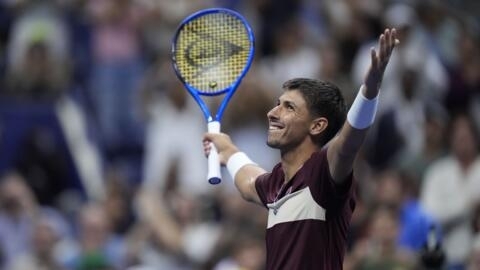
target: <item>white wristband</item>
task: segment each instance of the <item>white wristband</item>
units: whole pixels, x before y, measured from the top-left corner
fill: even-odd
[[[378,95],[374,98],[370,100],[363,95],[363,91],[364,85],[362,85],[347,115],[347,120],[351,126],[357,129],[364,129],[372,125],[374,121],[377,109],[378,103]]]
[[[226,165],[227,169],[231,176],[234,181],[235,177],[235,176],[240,169],[244,166],[250,164],[255,164],[245,153],[241,152],[236,152],[229,158]]]

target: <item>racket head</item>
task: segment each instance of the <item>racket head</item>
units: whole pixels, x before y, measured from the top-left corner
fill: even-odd
[[[247,21],[237,12],[222,8],[212,8],[199,11],[189,16],[182,21],[175,34],[172,44],[172,63],[177,76],[186,86],[189,91],[194,91],[200,95],[214,96],[222,94],[236,87],[247,72],[253,59],[254,53],[254,37],[253,32]]]

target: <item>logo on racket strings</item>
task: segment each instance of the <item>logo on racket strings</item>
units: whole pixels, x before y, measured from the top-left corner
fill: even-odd
[[[192,77],[198,77],[211,68],[227,61],[244,50],[242,47],[228,41],[218,39],[205,33],[197,33],[197,38],[188,44],[184,50],[185,59],[188,65],[195,67],[198,71]]]

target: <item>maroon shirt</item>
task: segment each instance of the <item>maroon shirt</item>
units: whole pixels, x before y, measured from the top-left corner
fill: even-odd
[[[272,172],[258,177],[255,184],[257,192],[262,202],[269,210],[268,222],[266,234],[267,264],[267,270],[287,269],[292,270],[298,269],[305,270],[311,269],[320,270],[341,270],[346,247],[347,235],[352,213],[355,207],[355,202],[353,189],[353,173],[341,186],[334,184],[330,173],[325,149],[315,152],[290,181],[284,184],[284,174],[280,163],[275,166]]]

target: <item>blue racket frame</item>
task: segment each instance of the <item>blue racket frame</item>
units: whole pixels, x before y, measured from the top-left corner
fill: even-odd
[[[199,106],[204,115],[208,125],[208,132],[220,133],[220,123],[224,112],[228,104],[238,87],[241,81],[248,71],[253,61],[255,49],[255,38],[251,27],[243,16],[237,12],[226,8],[210,8],[208,9],[204,9],[194,13],[187,17],[182,21],[177,29],[173,38],[171,50],[172,60],[174,70],[177,76],[185,86],[187,90]],[[222,90],[212,93],[202,92],[186,82],[180,72],[176,63],[175,54],[176,41],[180,32],[185,25],[198,17],[213,13],[228,13],[238,18],[244,25],[246,29],[252,45],[250,48],[249,54],[246,65],[234,83]],[[209,156],[209,172],[207,177],[210,184],[217,184],[221,183],[220,165],[218,161],[218,154],[213,144],[212,145],[212,150]],[[212,117],[211,111],[201,97],[202,96],[216,96],[224,94],[226,95],[220,104],[214,117]],[[212,168],[218,165],[218,169]],[[213,170],[216,172],[211,172]]]

